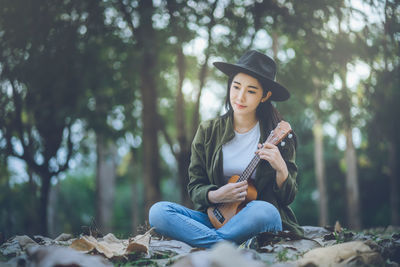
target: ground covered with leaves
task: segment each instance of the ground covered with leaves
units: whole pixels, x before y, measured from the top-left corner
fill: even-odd
[[[273,266],[277,267],[282,266],[400,266],[400,229],[395,227],[378,228],[356,232],[340,228],[328,228],[304,226],[305,236],[295,235],[289,232],[269,233],[261,233],[250,247],[240,247],[227,242],[222,242],[210,249],[203,249],[193,248],[186,244],[175,240],[171,240],[158,235],[151,229],[144,233],[128,239],[118,239],[112,233],[104,236],[82,235],[75,237],[64,233],[55,239],[48,238],[41,236],[15,236],[0,245],[0,266],[156,266],[192,266],[196,267],[211,266]]]

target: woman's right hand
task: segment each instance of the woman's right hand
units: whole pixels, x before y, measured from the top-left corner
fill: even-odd
[[[208,197],[209,201],[215,204],[220,203],[228,203],[233,202],[244,201],[247,195],[247,191],[248,185],[247,181],[241,181],[243,182],[232,183],[228,183],[216,190],[210,191],[208,193]]]

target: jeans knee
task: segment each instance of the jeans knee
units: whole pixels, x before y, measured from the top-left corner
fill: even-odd
[[[152,227],[154,226],[155,227],[162,222],[163,218],[165,218],[165,212],[167,211],[169,202],[162,201],[160,202],[158,202],[152,205],[149,211],[149,223]]]
[[[282,230],[282,223],[280,214],[278,210],[275,206],[268,202],[262,201],[256,201],[258,202],[254,203],[254,208],[257,212],[256,221],[261,224],[264,225],[272,230]]]

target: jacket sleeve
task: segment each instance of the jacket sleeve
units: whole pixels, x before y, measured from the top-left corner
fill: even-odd
[[[209,191],[218,189],[218,187],[210,182],[210,180],[207,174],[205,144],[205,130],[203,125],[201,124],[198,129],[191,146],[191,158],[189,168],[189,175],[188,192],[191,199],[195,205],[195,209],[203,209],[211,205],[212,205],[207,196]]]
[[[281,188],[279,188],[276,182],[276,178],[273,186],[273,190],[280,205],[283,206],[287,206],[292,203],[296,195],[298,189],[296,180],[298,168],[295,162],[295,156],[296,154],[294,146],[289,156],[285,157],[287,155],[283,155],[283,157],[286,163],[288,170],[288,177],[283,184]]]

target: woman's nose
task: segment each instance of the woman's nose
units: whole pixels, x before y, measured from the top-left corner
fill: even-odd
[[[238,100],[243,101],[244,99],[245,94],[245,90],[243,89],[239,91],[238,96]]]

